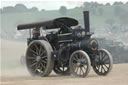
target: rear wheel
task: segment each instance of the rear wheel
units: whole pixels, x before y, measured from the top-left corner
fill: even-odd
[[[102,75],[106,75],[112,70],[113,60],[111,55],[107,50],[103,49],[102,49],[100,50],[99,51],[99,55],[97,55],[94,61],[95,65],[94,63],[93,70],[97,73],[95,74]]]
[[[74,53],[71,55],[69,63],[70,69],[73,75],[77,77],[83,77],[87,76],[90,70],[91,66],[90,59],[87,53],[81,50],[77,50],[79,51],[72,52]]]
[[[34,40],[36,41],[32,41],[29,45],[26,53],[26,64],[29,72],[34,76],[38,75],[39,76],[43,76],[41,77],[47,76],[49,75],[53,68],[54,62],[51,58],[51,52],[53,51],[52,48],[48,42],[43,40]]]

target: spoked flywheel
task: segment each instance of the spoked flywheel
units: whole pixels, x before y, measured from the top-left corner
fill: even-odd
[[[31,74],[35,76],[35,75],[44,76],[48,76],[52,70],[53,68],[54,62],[51,58],[51,52],[53,51],[52,48],[48,42],[43,40],[36,40],[32,42],[28,47],[26,54],[26,64],[28,69]]]
[[[69,66],[65,66],[57,64],[53,66],[55,67],[53,69],[56,74],[63,75],[70,75],[71,74]]]
[[[73,75],[79,77],[83,77],[87,76],[90,70],[91,66],[90,59],[87,53],[81,50],[77,50],[79,51],[72,52],[74,53],[71,55],[69,63],[70,69]]]
[[[101,49],[100,51],[99,49],[99,55],[96,56],[95,61],[94,60],[95,65],[93,65],[93,70],[99,75],[107,75],[112,69],[113,62],[111,54],[106,50],[105,49]]]

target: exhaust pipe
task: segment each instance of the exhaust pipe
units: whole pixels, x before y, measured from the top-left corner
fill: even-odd
[[[90,28],[89,17],[89,11],[85,11],[83,12],[84,18],[84,20],[85,32],[90,32]]]

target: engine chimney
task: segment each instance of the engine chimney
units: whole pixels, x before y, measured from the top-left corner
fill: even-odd
[[[84,22],[85,28],[85,32],[90,32],[90,28],[89,19],[89,11],[85,11],[83,12],[84,18]]]

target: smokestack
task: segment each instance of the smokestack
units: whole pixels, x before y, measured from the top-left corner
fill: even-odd
[[[84,20],[85,32],[90,32],[90,28],[89,19],[89,11],[85,11],[83,12],[84,18]]]

